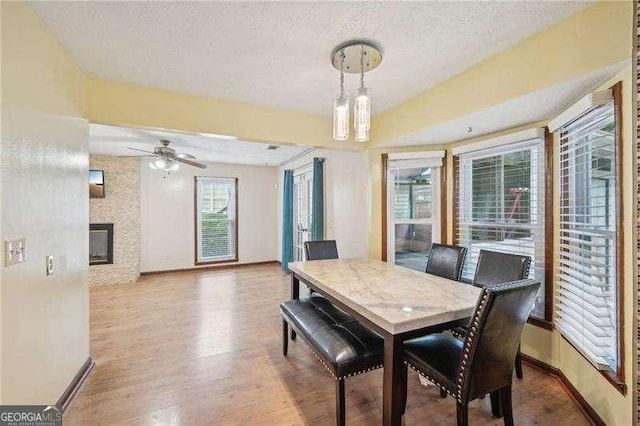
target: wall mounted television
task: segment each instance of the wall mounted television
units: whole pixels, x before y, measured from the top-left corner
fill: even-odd
[[[103,170],[89,170],[89,188],[90,198],[105,198],[104,175]]]

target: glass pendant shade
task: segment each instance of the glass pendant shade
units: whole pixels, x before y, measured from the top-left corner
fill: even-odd
[[[369,140],[369,129],[363,128],[359,128],[361,129],[356,129],[354,130],[355,136],[355,141],[358,142],[365,142]]]
[[[349,98],[348,94],[339,94],[334,99],[333,131],[333,138],[337,141],[344,141],[349,139]]]
[[[370,120],[370,111],[371,105],[369,92],[368,88],[361,87],[357,90],[354,108],[354,120],[355,140],[358,142],[365,142],[369,140]]]

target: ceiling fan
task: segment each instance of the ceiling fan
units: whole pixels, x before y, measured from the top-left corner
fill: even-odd
[[[196,157],[190,154],[182,153],[178,153],[173,149],[169,147],[170,141],[162,139],[160,142],[162,146],[156,147],[153,151],[149,151],[130,147],[128,149],[152,155],[158,157],[149,164],[151,168],[168,172],[174,171],[179,168],[179,163],[181,163],[202,169],[208,168],[205,164],[195,161]]]

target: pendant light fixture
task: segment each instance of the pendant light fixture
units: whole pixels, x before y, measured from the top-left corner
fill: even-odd
[[[344,73],[360,74],[360,86],[356,92],[354,108],[354,121],[355,141],[360,142],[365,142],[369,140],[371,107],[371,101],[369,89],[364,86],[364,74],[376,68],[381,63],[382,57],[380,50],[370,43],[361,41],[351,41],[338,46],[332,53],[332,65],[341,72],[340,85],[341,89],[339,94],[334,99],[334,140],[340,141],[349,140],[349,96],[344,91]]]
[[[354,122],[355,142],[365,142],[369,140],[370,120],[370,109],[371,105],[369,93],[369,89],[364,87],[364,46],[361,44],[360,67],[360,88],[357,89],[354,107]]]
[[[349,111],[350,107],[349,102],[349,95],[344,93],[344,58],[345,60],[344,50],[340,50],[339,54],[340,58],[340,92],[334,99],[333,124],[333,138],[337,141],[346,141],[349,137]]]

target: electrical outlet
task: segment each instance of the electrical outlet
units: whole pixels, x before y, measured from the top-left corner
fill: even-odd
[[[55,264],[54,255],[52,254],[46,256],[46,274],[47,276],[52,275],[55,271]]]

